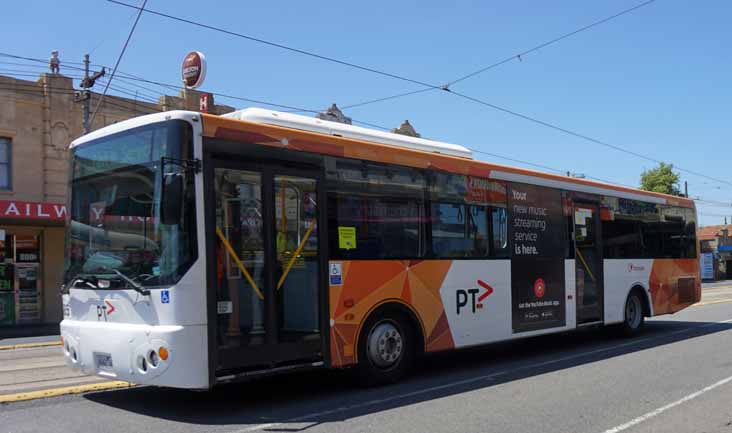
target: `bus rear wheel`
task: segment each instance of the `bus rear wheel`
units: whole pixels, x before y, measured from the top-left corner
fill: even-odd
[[[399,314],[393,313],[378,314],[368,319],[361,332],[361,337],[359,343],[359,360],[357,368],[359,382],[364,385],[371,386],[393,383],[404,377],[411,367],[414,360],[414,344],[413,331],[409,321]]]
[[[629,295],[626,301],[624,312],[624,321],[620,328],[623,335],[628,336],[634,336],[641,332],[644,326],[645,321],[643,303],[638,292],[639,291],[632,291]]]

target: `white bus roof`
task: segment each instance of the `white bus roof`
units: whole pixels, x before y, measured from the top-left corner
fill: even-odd
[[[257,123],[273,125],[343,137],[423,151],[432,152],[464,158],[473,159],[472,152],[465,147],[459,145],[413,137],[389,132],[384,132],[376,130],[294,114],[258,108],[249,108],[222,115],[224,117]]]

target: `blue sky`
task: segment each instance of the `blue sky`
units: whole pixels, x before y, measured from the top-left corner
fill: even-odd
[[[729,17],[732,3],[721,0],[701,1],[659,0],[650,5],[456,85],[455,90],[655,158],[732,182],[729,105],[732,95]],[[279,2],[148,0],[150,8],[438,85],[640,3],[636,0],[478,1],[461,1]],[[209,69],[204,89],[306,108],[322,109],[334,102],[345,105],[420,88],[415,85],[144,14],[119,69],[162,82],[178,83],[180,61],[193,48],[206,53]],[[391,127],[408,118],[423,136],[625,184],[638,185],[640,173],[655,164],[557,132],[441,92],[434,91],[346,111],[352,118]],[[114,64],[133,21],[135,11],[102,0],[30,1],[4,3],[0,51],[45,59],[52,48],[60,50],[62,61],[81,61],[84,53],[91,52],[93,63]],[[692,196],[732,203],[732,187],[682,172]],[[732,215],[732,208],[698,204],[702,224],[722,223],[723,215]],[[217,102],[244,108],[248,104],[218,97]],[[0,71],[18,67],[0,64]],[[505,160],[480,156],[503,164]]]

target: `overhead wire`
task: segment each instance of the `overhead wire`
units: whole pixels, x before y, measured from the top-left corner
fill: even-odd
[[[618,151],[649,161],[656,163],[661,163],[665,161],[650,157],[642,154],[608,142],[562,127],[550,122],[544,121],[534,117],[527,115],[518,112],[456,91],[451,91],[450,93],[460,97],[488,107],[493,109],[528,121],[566,134],[590,142]],[[732,186],[732,182],[711,176],[673,164],[673,168],[703,178]]]
[[[368,67],[363,66],[291,47],[207,24],[161,12],[145,9],[144,11],[162,17],[234,36],[310,56],[382,75],[417,84],[434,89],[439,89],[468,100],[519,118],[523,119],[590,142],[652,162],[659,163],[663,161],[605,141],[594,138],[589,136],[518,112],[450,89],[448,84],[441,86],[432,84]],[[561,36],[538,46],[532,48],[526,51],[532,52],[550,44],[554,43],[650,4],[656,0],[647,0],[647,1],[577,30]],[[673,165],[679,170],[703,178],[732,186],[732,182],[711,176],[676,165]],[[137,9],[141,12],[143,8],[116,0],[106,0],[112,3]],[[461,81],[473,76],[486,68],[462,77],[456,81]]]
[[[473,148],[467,148],[476,153],[477,153],[539,169],[553,172],[564,175],[567,171],[550,166],[482,150]],[[112,100],[106,99],[103,104],[126,111],[141,114],[160,112],[164,110],[146,105],[137,105],[127,100]],[[40,94],[44,94],[44,88],[34,85],[14,84],[16,85],[4,85],[0,84],[0,90],[12,90],[30,93],[35,92]],[[719,207],[732,207],[732,202],[727,202],[704,199],[700,197],[692,197],[693,200],[706,206]],[[589,179],[605,183],[623,186],[630,188],[638,188],[635,186],[629,185],[593,176],[583,176]],[[61,94],[75,94],[76,92],[72,89],[49,86],[45,86],[45,89],[54,91]],[[389,130],[388,128],[381,125],[355,120],[354,123],[362,124],[377,128],[384,130]]]
[[[143,3],[136,18],[125,42],[115,64],[110,77],[107,81],[106,85],[100,99],[99,100],[96,107],[91,114],[91,118],[88,124],[93,125],[97,112],[99,109],[109,88],[109,86],[113,79],[119,65],[128,46],[132,36],[138,24],[146,5],[148,0],[143,0]]]
[[[600,25],[608,22],[641,8],[649,5],[658,0],[649,0],[632,7],[621,11],[612,15],[564,34],[498,61],[462,76],[447,83],[439,88],[443,90],[449,89],[453,85],[515,60],[521,61],[527,55]],[[369,100],[342,107],[345,108],[354,108],[404,97],[433,90],[438,90],[434,87],[401,93]]]
[[[267,45],[292,52],[353,68],[412,83],[432,87],[438,87],[419,80],[412,79],[401,75],[384,71],[374,68],[356,64],[302,49],[296,48],[237,32],[172,15],[150,9],[146,9],[130,4],[116,0],[107,0],[108,2],[135,9],[159,16],[169,19],[185,23],[202,28],[219,32],[251,41]]]
[[[448,87],[483,73],[489,70],[514,60],[521,60],[524,56],[588,30],[600,25],[608,22],[627,14],[628,14],[653,3],[657,0],[648,0],[602,19],[589,24],[550,40],[494,63],[485,67],[483,67],[447,83]]]

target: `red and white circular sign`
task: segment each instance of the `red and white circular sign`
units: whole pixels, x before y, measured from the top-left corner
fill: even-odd
[[[182,80],[186,88],[193,89],[197,88],[202,85],[206,75],[206,62],[204,54],[198,51],[192,51],[186,55],[181,67]]]
[[[542,298],[545,294],[545,283],[543,279],[542,278],[538,278],[535,282],[533,287],[534,293],[537,298]]]

